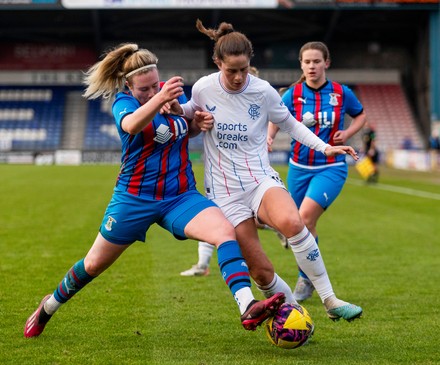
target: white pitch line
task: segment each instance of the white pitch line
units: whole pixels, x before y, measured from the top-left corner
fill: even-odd
[[[440,200],[440,194],[428,192],[407,188],[390,185],[383,184],[379,183],[368,184],[369,187],[403,194],[436,200]],[[366,186],[367,182],[353,179],[347,179],[347,182],[351,184],[361,186]]]

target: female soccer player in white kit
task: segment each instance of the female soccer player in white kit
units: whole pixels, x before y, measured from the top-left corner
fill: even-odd
[[[205,192],[208,198],[215,202],[234,226],[241,249],[253,279],[266,297],[278,292],[285,292],[286,301],[295,302],[290,287],[275,272],[272,264],[261,247],[258,236],[254,216],[261,222],[274,228],[287,238],[298,264],[312,281],[325,307],[328,317],[333,320],[345,319],[350,321],[361,316],[363,308],[338,299],[335,295],[320,252],[314,238],[303,224],[295,204],[276,171],[270,166],[266,140],[269,120],[296,140],[327,156],[349,154],[357,160],[356,152],[350,146],[331,146],[325,143],[292,116],[275,89],[267,82],[249,74],[250,61],[253,55],[253,45],[243,33],[235,31],[232,25],[224,22],[216,29],[208,29],[198,20],[196,25],[198,30],[215,41],[213,59],[220,71],[203,77],[193,85],[191,101],[181,106],[180,112],[191,119],[197,111],[209,111],[212,115],[212,128],[204,133],[205,173]]]

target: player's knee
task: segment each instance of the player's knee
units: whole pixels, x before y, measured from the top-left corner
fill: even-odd
[[[285,216],[279,223],[279,227],[276,229],[286,237],[291,237],[296,235],[301,232],[304,227],[304,222],[300,219],[299,215],[298,217],[291,217]]]
[[[216,235],[222,238],[221,241],[223,242],[229,240],[234,240],[236,239],[235,230],[233,226],[228,220],[224,219],[223,221],[216,226]]]
[[[105,269],[105,267],[99,263],[99,260],[95,260],[92,258],[86,258],[84,262],[84,268],[87,274],[91,276],[96,277],[102,273]]]

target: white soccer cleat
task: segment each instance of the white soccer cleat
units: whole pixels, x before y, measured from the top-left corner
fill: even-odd
[[[181,276],[205,276],[209,275],[210,271],[209,272],[209,267],[203,267],[196,264],[197,265],[194,265],[189,269],[180,273]]]
[[[289,248],[289,243],[286,237],[279,232],[277,231],[276,233],[281,245],[282,246],[287,249]]]
[[[306,300],[312,296],[314,289],[314,287],[311,281],[307,278],[301,277],[303,276],[298,276],[298,278],[293,294],[295,300],[299,302],[305,301]]]

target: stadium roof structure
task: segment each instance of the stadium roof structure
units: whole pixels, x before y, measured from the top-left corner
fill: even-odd
[[[3,42],[92,42],[97,50],[101,50],[109,43],[133,41],[142,42],[167,42],[171,44],[210,44],[209,39],[199,34],[195,27],[195,22],[198,17],[209,27],[213,27],[224,21],[232,23],[236,29],[244,32],[256,46],[264,44],[298,42],[313,40],[320,40],[330,43],[345,41],[367,42],[373,40],[388,42],[410,46],[417,42],[420,35],[418,31],[428,24],[429,11],[418,8],[400,8],[370,11],[369,8],[347,9],[342,8],[332,9],[311,8],[307,9],[255,9],[218,10],[201,9],[179,10],[124,9],[40,10],[0,10],[0,34]]]

